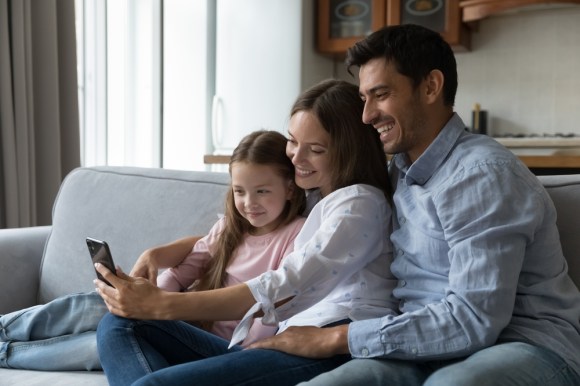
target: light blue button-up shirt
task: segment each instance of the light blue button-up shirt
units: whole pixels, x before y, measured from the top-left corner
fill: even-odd
[[[394,258],[391,270],[400,281],[393,294],[400,300],[400,315],[353,322],[349,328],[349,346],[353,357],[382,357],[423,360],[454,358],[465,356],[500,341],[524,341],[551,349],[563,358],[580,374],[580,294],[568,275],[556,225],[556,211],[551,199],[537,179],[511,152],[488,136],[468,133],[462,120],[455,114],[428,149],[411,165],[404,154],[395,155],[389,169],[396,185],[393,234]]]

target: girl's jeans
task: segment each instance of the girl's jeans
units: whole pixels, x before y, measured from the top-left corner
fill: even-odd
[[[169,385],[176,386],[185,385],[208,386],[247,385],[294,385],[299,382],[307,380],[323,372],[331,370],[349,360],[350,356],[339,356],[323,360],[313,360],[290,355],[278,351],[254,349],[244,350],[240,345],[228,350],[228,341],[186,323],[177,321],[138,321],[106,314],[97,328],[98,348],[102,365],[111,386],[125,385]]]
[[[96,327],[107,309],[101,297],[94,292],[64,296],[56,299],[51,302],[0,316],[0,367],[22,369],[50,371],[93,370],[101,370],[96,344]]]

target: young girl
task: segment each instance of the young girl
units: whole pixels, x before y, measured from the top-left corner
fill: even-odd
[[[192,251],[177,267],[166,270],[157,280],[158,286],[169,291],[184,291],[190,289],[201,291],[216,289],[242,283],[266,271],[278,268],[283,257],[293,250],[293,241],[306,220],[299,215],[305,210],[305,192],[296,186],[293,179],[294,173],[293,166],[284,153],[286,138],[280,133],[273,131],[257,131],[245,137],[234,151],[229,166],[232,188],[227,192],[225,216],[213,226],[208,235],[197,242]],[[238,322],[222,321],[214,323],[208,322],[196,323],[216,335],[229,340]],[[276,327],[262,325],[256,320],[244,344],[275,334]],[[165,267],[169,261],[158,253],[157,269]]]
[[[390,295],[395,283],[389,270],[392,254],[389,240],[391,215],[388,199],[389,189],[385,155],[376,130],[360,121],[364,107],[355,84],[330,79],[313,87],[299,97],[292,110],[288,129],[289,138],[286,150],[295,167],[295,180],[298,186],[307,189],[310,203],[315,204],[295,242],[295,250],[287,256],[279,269],[265,273],[240,285],[212,291],[176,294],[162,292],[141,279],[113,275],[102,266],[96,267],[116,288],[108,287],[99,280],[95,282],[110,311],[99,324],[97,343],[104,370],[111,385],[216,385],[293,385],[336,367],[351,358],[343,355],[321,360],[303,358],[272,350],[244,349],[237,344],[232,347],[193,327],[185,329],[172,319],[220,320],[244,319],[239,325],[232,343],[243,340],[253,316],[263,314],[265,323],[279,326],[280,332],[291,326],[309,325],[323,327],[386,315],[395,315],[397,304]]]
[[[157,279],[158,287],[167,291],[209,290],[244,282],[270,269],[277,269],[282,259],[293,249],[293,241],[305,220],[299,215],[305,208],[305,192],[294,184],[294,167],[285,155],[286,139],[282,134],[272,131],[257,131],[245,137],[234,151],[230,164],[232,189],[227,194],[225,214],[211,229],[208,235],[195,243],[198,238],[187,238],[145,251],[138,260],[161,261],[157,268],[175,267],[165,270]],[[57,299],[50,303],[11,313],[0,317],[0,367],[40,370],[91,370],[100,368],[95,341],[95,329],[106,310],[103,300],[94,293],[71,295]],[[201,323],[201,327],[228,341],[237,322]],[[263,325],[256,319],[244,344],[274,334],[276,328]]]

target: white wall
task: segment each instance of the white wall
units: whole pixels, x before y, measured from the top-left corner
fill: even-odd
[[[472,34],[472,52],[457,54],[459,81],[459,88],[456,101],[456,109],[464,119],[467,125],[471,125],[471,112],[474,103],[479,102],[484,110],[488,110],[489,126],[492,135],[511,133],[543,134],[566,133],[580,134],[580,6],[557,9],[531,10],[491,17],[480,22],[479,31]]]

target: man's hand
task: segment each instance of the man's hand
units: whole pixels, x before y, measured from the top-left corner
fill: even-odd
[[[256,348],[271,349],[299,356],[310,358],[325,358],[340,354],[348,354],[348,325],[341,325],[336,327],[322,328],[309,326],[299,327],[291,327],[280,334],[265,339],[248,346],[249,349]]]

